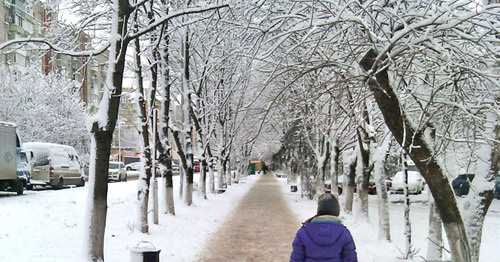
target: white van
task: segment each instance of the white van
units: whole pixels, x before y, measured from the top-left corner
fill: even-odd
[[[17,168],[18,155],[17,151],[20,143],[19,137],[17,136],[16,131],[17,126],[14,123],[0,122],[0,191],[7,191],[16,192],[20,195],[23,194],[23,188],[25,184],[26,180],[22,177],[18,177],[17,172]]]
[[[82,173],[78,155],[76,151],[73,147],[64,145],[49,143],[31,142],[29,143],[23,143],[22,148],[30,157],[31,174],[30,189],[34,186],[51,186],[57,189],[59,189],[66,185],[70,185],[83,186],[85,183],[84,177]]]

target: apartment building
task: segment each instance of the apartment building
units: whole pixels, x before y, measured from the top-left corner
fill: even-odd
[[[6,0],[0,2],[0,16],[4,18],[0,26],[0,43],[19,38],[34,37],[41,37],[43,32],[43,23],[45,15],[45,12],[43,8],[40,4],[35,4],[31,6],[27,6],[24,0]],[[10,47],[4,50],[2,55],[0,57],[0,62],[7,65],[21,73],[25,73],[29,65],[36,64],[41,64],[40,50],[30,50],[29,45],[26,45],[22,47]]]
[[[107,53],[102,54],[91,58],[83,57],[72,57],[67,55],[59,54],[47,49],[40,49],[40,46],[35,46],[31,44],[27,44],[20,46],[10,46],[3,50],[0,56],[0,63],[4,65],[8,66],[16,72],[23,73],[38,67],[42,73],[48,74],[51,72],[57,72],[62,74],[74,81],[74,88],[80,92],[82,100],[87,106],[89,112],[94,112],[98,107],[104,85],[107,59]],[[0,17],[3,17],[3,23],[0,24],[0,43],[15,39],[33,37],[43,37],[46,30],[57,16],[47,11],[40,2],[28,5],[25,0],[4,0],[0,2]],[[92,49],[92,39],[87,33],[83,32],[74,38],[76,38],[74,49],[83,51]]]

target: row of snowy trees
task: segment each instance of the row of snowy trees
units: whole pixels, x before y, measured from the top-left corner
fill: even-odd
[[[149,231],[149,210],[153,209],[154,223],[158,223],[158,207],[148,207],[150,195],[156,200],[156,176],[162,176],[165,207],[161,207],[167,214],[175,214],[172,179],[172,149],[174,145],[180,157],[182,170],[181,191],[185,204],[192,205],[194,185],[193,177],[194,157],[199,158],[201,165],[199,191],[204,197],[232,183],[231,166],[238,169],[234,182],[238,182],[239,176],[246,172],[252,149],[253,123],[246,120],[251,108],[257,104],[258,94],[248,88],[256,82],[250,73],[258,45],[262,40],[262,32],[249,26],[256,17],[257,11],[261,4],[236,2],[231,6],[221,1],[178,1],[158,0],[132,1],[122,0],[106,1],[96,0],[83,2],[69,0],[65,1],[48,1],[45,6],[53,18],[58,17],[58,11],[71,14],[79,18],[70,25],[65,25],[56,21],[48,21],[44,38],[16,39],[0,45],[0,49],[12,45],[18,48],[49,48],[58,53],[74,56],[89,57],[108,52],[107,72],[103,96],[97,113],[88,118],[87,126],[91,136],[91,150],[89,174],[89,191],[84,254],[90,261],[104,261],[104,234],[106,227],[109,158],[113,134],[118,120],[124,75],[128,66],[134,72],[139,119],[138,128],[142,142],[142,158],[145,168],[140,174],[137,198],[138,202],[138,212],[137,229],[144,233]],[[83,30],[96,37],[93,43],[94,49],[79,50],[71,39]],[[218,178],[213,177],[215,166],[218,170]],[[248,139],[251,143],[237,143]]]
[[[74,147],[83,154],[88,154],[90,140],[85,125],[86,114],[84,104],[81,100],[79,90],[75,88],[75,84],[60,74],[54,73],[45,76],[41,71],[34,68],[28,69],[26,73],[16,72],[6,67],[0,67],[0,105],[0,120],[18,124],[18,134],[23,142],[42,141],[70,145]]]
[[[294,143],[287,142],[279,153],[289,159],[289,166],[297,172],[313,173],[316,194],[322,193],[326,161],[330,159],[333,191],[337,188],[335,182],[338,175],[339,153],[344,156],[344,172],[349,175],[348,206],[353,184],[357,182],[362,214],[367,215],[367,191],[369,178],[375,176],[381,198],[384,192],[383,174],[385,158],[392,138],[414,162],[427,182],[446,233],[453,261],[478,261],[483,221],[493,197],[493,181],[498,173],[499,123],[499,92],[498,71],[500,6],[493,1],[480,3],[475,1],[295,1],[273,9],[275,26],[271,27],[268,50],[261,58],[273,66],[277,82],[273,83],[287,97],[279,99],[286,122],[283,131]],[[457,205],[449,179],[460,171],[474,173],[473,192],[463,207]],[[276,53],[281,54],[277,63]]]
[[[270,130],[283,130],[282,148],[277,156],[288,161],[288,167],[299,173],[312,174],[311,192],[322,193],[325,177],[330,177],[335,191],[340,162],[344,163],[344,172],[349,174],[347,206],[352,205],[352,192],[356,182],[363,216],[368,217],[368,183],[371,176],[376,175],[378,193],[384,198],[384,161],[392,141],[396,141],[399,146],[414,161],[428,184],[447,235],[453,261],[478,261],[483,220],[493,197],[492,180],[497,173],[498,137],[498,72],[494,71],[499,55],[498,35],[499,21],[499,4],[474,1],[333,1],[329,0],[291,1],[272,0],[244,1],[92,0],[87,2],[64,0],[64,8],[81,18],[71,26],[51,26],[51,38],[13,40],[0,46],[15,45],[22,47],[29,42],[74,56],[92,56],[109,50],[108,73],[99,112],[87,120],[91,139],[87,249],[85,253],[92,261],[103,260],[104,232],[106,227],[108,163],[112,138],[118,115],[127,55],[133,54],[133,68],[137,85],[138,103],[145,169],[140,178],[138,226],[143,233],[148,231],[148,201],[150,188],[154,189],[156,166],[164,179],[166,211],[174,215],[170,148],[176,145],[184,172],[183,196],[186,204],[191,205],[194,186],[193,163],[195,155],[208,170],[202,168],[200,190],[204,195],[232,182],[229,166],[237,166],[242,174],[260,137],[271,142]],[[448,178],[459,169],[447,162],[451,155],[461,167],[476,174],[467,212],[457,206]],[[79,51],[67,42],[75,31],[87,31],[102,37],[93,50]],[[154,124],[154,109],[159,110],[159,124]],[[219,176],[215,179],[213,169],[216,164]]]

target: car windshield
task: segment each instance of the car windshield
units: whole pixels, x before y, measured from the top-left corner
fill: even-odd
[[[117,163],[110,163],[109,165],[109,169],[118,169],[119,168],[119,164]]]
[[[18,160],[19,163],[28,163],[27,157],[25,152],[20,152]]]
[[[408,183],[413,183],[417,181],[422,178],[419,172],[408,172]],[[404,182],[404,172],[398,172],[393,178],[393,182],[397,182],[402,183]]]

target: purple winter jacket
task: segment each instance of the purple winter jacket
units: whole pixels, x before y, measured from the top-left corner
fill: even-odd
[[[338,262],[357,262],[357,256],[353,239],[348,229],[343,225],[337,217],[331,216],[319,216],[306,223],[299,229],[292,244],[293,250],[290,257],[290,262]]]

